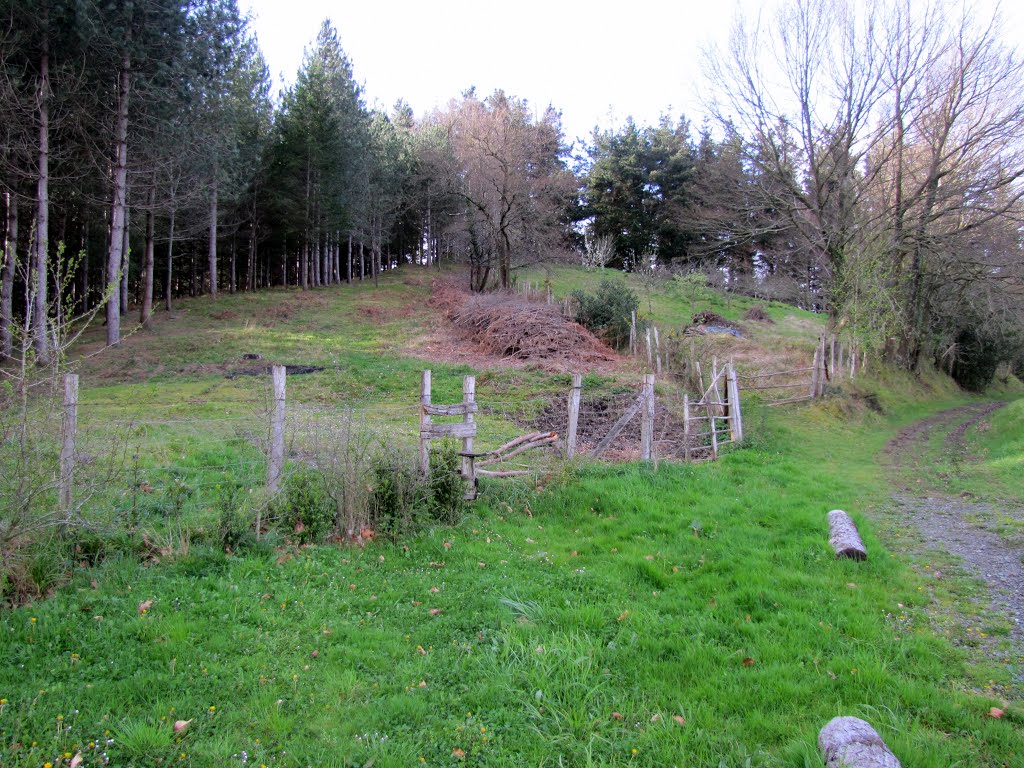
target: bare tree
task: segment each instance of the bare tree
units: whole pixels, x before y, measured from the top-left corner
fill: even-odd
[[[766,35],[760,19],[752,28],[738,20],[726,55],[708,53],[708,73],[728,97],[715,107],[720,120],[731,119],[746,140],[746,160],[757,172],[753,191],[779,212],[796,248],[804,250],[828,280],[830,310],[871,324],[877,345],[885,344],[894,358],[911,367],[932,351],[924,342],[947,323],[936,313],[956,311],[941,297],[953,282],[968,285],[997,275],[975,231],[1018,216],[1024,173],[1024,69],[1016,53],[999,42],[997,17],[977,25],[963,12],[958,16],[940,2],[922,7],[903,0],[856,5],[842,0],[794,0],[782,6]]]
[[[558,246],[563,233],[559,218],[575,187],[571,173],[565,169],[562,157],[562,132],[558,113],[550,108],[536,121],[526,102],[497,91],[482,101],[471,92],[449,107],[448,118],[452,140],[458,162],[464,210],[457,223],[471,266],[471,288],[483,291],[494,269],[502,289],[510,287],[513,268],[545,257]]]

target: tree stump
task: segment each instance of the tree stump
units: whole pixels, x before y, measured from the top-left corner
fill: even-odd
[[[866,549],[860,537],[855,524],[848,514],[842,510],[833,510],[828,513],[830,533],[829,542],[836,554],[836,558],[845,557],[861,561],[868,559]]]
[[[835,717],[820,731],[818,744],[823,756],[826,768],[901,768],[901,763],[889,749],[876,731],[866,721],[853,717]]]

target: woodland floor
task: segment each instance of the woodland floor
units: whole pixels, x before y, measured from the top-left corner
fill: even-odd
[[[938,552],[954,556],[953,566],[984,583],[989,604],[978,606],[981,618],[1002,631],[986,632],[983,628],[969,628],[972,644],[991,660],[1016,666],[1015,678],[1024,683],[1024,543],[1019,536],[1007,536],[996,521],[1009,519],[1017,523],[1024,521],[1024,508],[1020,500],[978,501],[966,492],[954,496],[935,490],[930,464],[937,448],[956,466],[976,460],[965,437],[968,430],[982,425],[988,416],[1007,404],[1000,402],[969,404],[937,413],[904,429],[887,445],[885,453],[896,475],[891,514],[899,521],[919,533],[919,538],[911,537],[911,548],[918,556]],[[943,579],[941,570],[928,567],[935,579]]]

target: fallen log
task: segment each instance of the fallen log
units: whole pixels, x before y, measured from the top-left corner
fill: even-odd
[[[823,727],[819,735],[818,744],[823,756],[826,768],[901,768],[901,763],[886,745],[878,733],[866,721],[853,717],[836,717]]]
[[[855,525],[849,515],[844,510],[833,510],[828,513],[830,533],[829,542],[836,554],[836,558],[845,557],[860,561],[867,560],[867,552]]]

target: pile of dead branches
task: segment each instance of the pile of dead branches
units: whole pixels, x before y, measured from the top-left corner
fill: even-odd
[[[613,361],[614,353],[585,328],[564,316],[558,306],[528,301],[514,294],[500,293],[472,296],[458,293],[449,286],[435,287],[434,303],[446,308],[450,320],[469,340],[502,357],[566,369]]]
[[[527,361],[564,361],[568,359],[581,363],[602,362],[612,359],[609,350],[586,329],[563,316],[557,306],[530,302],[508,295],[494,294],[471,298],[467,303],[451,312],[450,317],[454,325],[490,351],[503,357]]]

